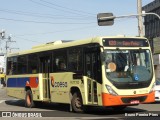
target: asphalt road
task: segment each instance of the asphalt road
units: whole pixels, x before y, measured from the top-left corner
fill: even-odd
[[[8,97],[6,94],[6,88],[0,88],[0,116],[4,116],[2,117],[0,117],[0,120],[14,120],[14,119],[18,120],[23,119],[20,117],[31,117],[26,119],[29,120],[37,120],[42,119],[46,120],[55,119],[67,119],[65,118],[72,120],[87,120],[85,119],[91,120],[95,119],[102,120],[107,120],[105,119],[114,120],[121,120],[126,119],[133,120],[142,119],[149,120],[151,119],[158,120],[160,119],[160,102],[149,104],[143,104],[136,106],[128,107],[125,109],[121,111],[114,111],[110,108],[104,108],[100,107],[92,108],[91,106],[87,112],[83,113],[77,113],[69,112],[69,105],[61,104],[42,103],[41,105],[36,108],[28,108],[24,107],[24,100],[14,99],[16,98]],[[12,117],[6,117],[6,115],[12,115]],[[158,113],[159,115],[157,118]],[[150,116],[155,116],[153,117]]]

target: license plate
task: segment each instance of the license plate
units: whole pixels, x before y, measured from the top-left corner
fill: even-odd
[[[133,100],[129,102],[131,103],[129,104],[139,104],[139,100]]]

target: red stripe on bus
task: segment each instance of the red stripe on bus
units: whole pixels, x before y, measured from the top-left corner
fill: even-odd
[[[30,86],[32,88],[37,88],[39,83],[39,81],[37,77],[30,77],[28,82],[27,80],[26,86]]]

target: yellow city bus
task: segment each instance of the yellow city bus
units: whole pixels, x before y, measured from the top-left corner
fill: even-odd
[[[128,106],[141,104],[142,103],[149,103],[155,101],[154,94],[155,76],[153,66],[152,56],[150,47],[149,43],[147,39],[142,37],[126,37],[97,37],[83,40],[67,41],[58,41],[37,46],[33,47],[32,49],[8,55],[7,60],[7,73],[6,77],[7,85],[7,95],[21,99],[25,99],[25,103],[26,107],[34,107],[39,102],[43,102],[64,103],[70,105],[70,110],[77,112],[81,112],[88,106],[96,106],[111,107],[116,110],[121,110]]]

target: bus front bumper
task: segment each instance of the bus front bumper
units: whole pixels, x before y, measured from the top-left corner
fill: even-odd
[[[127,105],[134,105],[142,103],[148,103],[155,102],[155,92],[150,92],[152,93],[138,95],[124,96],[119,96],[121,95],[116,96],[106,93],[102,93],[102,102],[103,106],[112,106]]]

